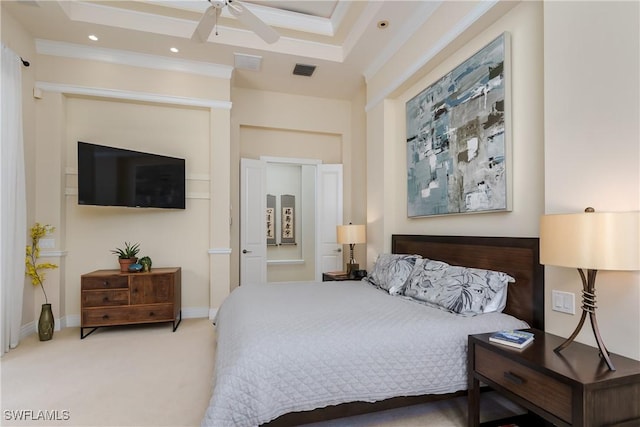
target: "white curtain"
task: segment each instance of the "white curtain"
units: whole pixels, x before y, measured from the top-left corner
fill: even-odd
[[[25,283],[24,262],[26,239],[26,202],[22,112],[22,98],[21,59],[10,49],[2,44],[0,92],[1,105],[0,126],[1,133],[0,148],[0,274],[0,311],[1,355],[19,344],[22,315],[23,295]]]

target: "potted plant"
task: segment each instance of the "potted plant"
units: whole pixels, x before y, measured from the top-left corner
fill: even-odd
[[[54,328],[54,319],[50,303],[48,303],[48,298],[44,288],[45,270],[58,268],[57,265],[50,263],[38,263],[40,253],[39,242],[42,237],[53,232],[56,229],[50,225],[42,225],[36,222],[30,229],[31,245],[26,245],[25,270],[25,274],[31,279],[31,283],[35,286],[40,286],[43,292],[45,298],[45,302],[42,306],[38,324],[38,332],[40,341],[46,341],[52,339]]]
[[[148,272],[151,270],[152,262],[151,258],[148,256],[143,256],[145,257],[141,257],[138,262],[142,265],[143,269],[144,272]]]
[[[120,264],[120,272],[128,272],[129,266],[132,264],[137,262],[137,255],[139,251],[139,243],[131,244],[125,241],[124,247],[112,250],[110,251],[118,256],[118,260]]]

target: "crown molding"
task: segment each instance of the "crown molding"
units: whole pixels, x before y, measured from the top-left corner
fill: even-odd
[[[375,2],[369,2],[364,11],[353,26],[350,31],[343,44],[344,58],[348,56],[359,41],[375,17],[384,5],[382,1]]]
[[[151,33],[190,39],[197,25],[197,21],[170,17],[100,4],[90,3],[79,1],[58,2],[70,20]],[[253,32],[247,29],[229,27],[218,25],[219,35],[212,34],[209,39],[212,42],[250,49],[256,49],[279,53],[306,56],[310,55],[317,59],[339,62],[343,61],[343,47],[326,43],[306,41],[287,37],[280,37],[279,41],[273,44],[268,44]],[[314,25],[308,20],[302,23],[299,30],[309,32]],[[175,7],[183,9],[192,2],[177,2]],[[322,20],[331,28],[331,21],[325,18],[309,17]],[[294,12],[281,11],[280,15],[290,17]],[[202,0],[198,9],[206,10],[206,3]],[[258,6],[252,4],[249,8],[253,11]],[[334,29],[327,29],[323,31],[332,33]],[[147,60],[142,60],[139,64],[145,64]],[[279,15],[275,12],[269,12],[274,16]],[[295,13],[303,17],[308,15]],[[229,12],[223,11],[224,15]]]
[[[432,48],[426,51],[419,57],[410,66],[406,67],[404,72],[402,73],[388,85],[370,98],[371,100],[365,105],[365,111],[368,112],[375,107],[382,101],[390,96],[399,88],[413,76],[425,65],[430,61],[473,24],[495,6],[501,0],[488,0],[481,2],[468,14],[464,17],[435,43]]]
[[[372,62],[368,65],[363,74],[367,82],[388,62],[390,61],[393,56],[415,33],[420,27],[426,23],[436,9],[442,4],[442,0],[438,1],[434,1],[424,2],[418,11],[417,11],[410,20],[402,23],[402,30]]]
[[[45,91],[76,95],[91,96],[105,98],[110,98],[145,102],[208,108],[213,109],[231,110],[232,103],[228,101],[224,101],[196,98],[183,97],[164,95],[152,93],[130,91],[93,87],[91,87],[36,81],[35,88]]]
[[[334,35],[348,6],[347,2],[341,1],[335,9],[341,14],[335,18],[336,13],[330,19],[296,12],[273,8],[247,2],[241,4],[265,23],[272,26],[321,35],[326,35],[330,36]],[[203,1],[196,2],[180,0],[147,0],[148,3],[172,8],[200,13],[204,13],[208,8],[209,4]],[[229,12],[227,7],[223,7],[221,14],[223,18],[238,19]]]
[[[49,40],[36,39],[36,50],[38,54],[79,59],[92,60],[137,67],[189,73],[230,80],[233,72],[233,67],[224,65],[178,59],[127,51],[89,46]]]

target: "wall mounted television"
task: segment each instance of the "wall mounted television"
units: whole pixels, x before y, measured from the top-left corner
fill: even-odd
[[[185,209],[185,159],[105,146],[78,141],[78,205],[139,207],[179,209]]]

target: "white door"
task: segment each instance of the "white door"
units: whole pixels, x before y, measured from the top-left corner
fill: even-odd
[[[266,221],[266,161],[242,158],[241,163],[241,187],[240,194],[241,202],[240,241],[240,284],[259,283],[267,283]]]
[[[316,238],[317,245],[316,280],[321,280],[322,272],[344,270],[342,247],[337,241],[336,226],[343,224],[343,169],[341,164],[320,164],[317,168],[317,229]]]

